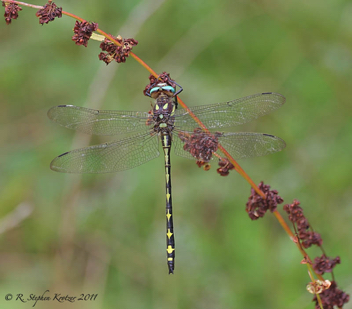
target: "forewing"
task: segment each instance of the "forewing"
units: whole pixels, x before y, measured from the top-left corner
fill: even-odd
[[[67,152],[57,157],[52,161],[50,166],[52,170],[67,173],[103,173],[120,171],[129,169],[138,166],[159,156],[158,143],[158,139],[157,135],[141,134],[133,137],[124,139],[114,142],[91,146]]]
[[[238,125],[246,123],[269,113],[283,105],[286,99],[281,94],[273,93],[261,93],[227,102],[192,107],[190,109],[201,122],[209,129],[213,129]],[[178,109],[175,114],[175,127],[181,129],[190,131],[199,126],[186,110],[182,109]]]
[[[148,117],[148,113],[144,112],[119,111],[99,110],[91,109],[70,105],[60,105],[50,109],[48,112],[48,117],[53,121],[67,128],[76,130],[87,134],[104,135],[112,135],[123,134],[148,130],[149,127],[146,123]]]

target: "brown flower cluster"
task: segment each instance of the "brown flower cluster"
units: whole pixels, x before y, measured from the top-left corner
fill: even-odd
[[[138,44],[138,41],[137,41],[132,38],[128,39],[124,39],[120,36],[115,37],[111,36],[121,44],[121,46],[118,46],[111,41],[106,38],[104,40],[100,45],[100,48],[104,51],[106,51],[106,53],[102,52],[99,54],[99,59],[103,61],[107,64],[114,60],[119,63],[127,61],[126,60],[126,59],[134,46]]]
[[[334,305],[338,308],[342,308],[344,304],[348,302],[349,300],[349,295],[341,290],[337,288],[337,285],[335,281],[332,281],[331,284],[330,288],[325,290],[320,294],[319,295],[321,299],[323,306],[324,309],[334,309]],[[320,309],[320,306],[318,302],[317,296],[315,296],[312,300],[316,302],[315,307],[316,309]]]
[[[218,163],[220,167],[220,168],[217,169],[217,172],[222,176],[226,176],[228,175],[230,170],[234,169],[234,165],[226,158],[221,158]]]
[[[330,259],[323,254],[321,257],[317,257],[314,259],[313,268],[316,274],[318,274],[322,275],[327,272],[332,272],[332,270],[336,265],[341,263],[340,259],[341,258],[337,256],[335,259]]]
[[[195,128],[193,134],[183,132],[179,132],[178,136],[181,140],[181,141],[185,143],[183,147],[184,150],[190,152],[191,155],[199,161],[209,162],[212,156],[213,152],[216,152],[218,147],[218,138],[222,133],[215,132],[214,134],[202,131],[203,130],[199,128]]]
[[[12,19],[17,19],[18,17],[18,12],[22,10],[22,8],[18,6],[18,4],[2,2],[2,6],[6,7],[5,8],[5,13],[4,15],[7,26],[8,25],[10,24]]]
[[[294,200],[292,204],[286,204],[283,209],[287,212],[289,216],[289,220],[296,225],[298,232],[298,236],[301,241],[304,248],[308,248],[314,244],[320,246],[322,245],[322,239],[319,233],[312,231],[308,230],[310,227],[309,223],[303,213],[303,209],[299,206],[300,204],[299,200]]]
[[[145,96],[149,92],[151,88],[153,88],[156,84],[161,83],[165,83],[175,89],[176,87],[176,83],[170,78],[170,74],[166,72],[162,72],[157,78],[153,75],[151,74],[149,77],[150,82],[149,83],[145,88],[143,92]]]
[[[44,23],[48,24],[49,22],[54,20],[56,17],[61,18],[62,16],[62,9],[61,7],[57,7],[55,3],[50,1],[41,9],[37,11],[36,15],[39,19],[39,23],[43,25]]]
[[[252,220],[256,220],[261,217],[263,217],[268,210],[272,212],[276,210],[278,204],[283,203],[283,199],[278,195],[278,190],[270,190],[270,185],[265,185],[262,181],[258,186],[261,191],[265,194],[266,198],[262,198],[252,187],[251,190],[251,194],[246,205],[246,210],[249,216]]]
[[[75,25],[73,30],[75,34],[73,35],[72,40],[78,45],[83,45],[87,48],[88,41],[91,37],[92,33],[98,29],[98,24],[94,22],[90,23],[86,21],[82,22],[76,21]]]

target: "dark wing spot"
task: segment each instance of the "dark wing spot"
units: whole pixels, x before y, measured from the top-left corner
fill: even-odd
[[[262,93],[262,95],[269,94],[274,94],[271,92],[264,92],[266,93]]]
[[[66,107],[68,105],[58,105],[58,107]]]
[[[70,152],[66,152],[62,154],[57,157],[61,157],[69,153]]]
[[[275,136],[268,134],[263,133],[264,136],[275,137]]]

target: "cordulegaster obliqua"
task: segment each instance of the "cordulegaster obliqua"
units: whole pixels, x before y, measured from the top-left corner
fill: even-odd
[[[150,112],[115,111],[109,110],[96,110],[70,105],[61,105],[51,108],[48,112],[48,117],[62,126],[89,134],[102,135],[124,135],[132,133],[129,137],[120,138],[116,141],[83,148],[64,153],[54,159],[51,163],[51,170],[68,173],[102,173],[126,170],[142,164],[159,156],[159,140],[160,138],[164,154],[166,183],[167,261],[169,273],[174,273],[175,257],[175,246],[173,226],[170,168],[171,170],[170,153],[171,144],[178,156],[205,162],[209,162],[219,143],[224,146],[234,159],[267,155],[282,150],[285,146],[285,142],[281,139],[272,135],[260,133],[235,133],[205,132],[198,128],[195,121],[185,109],[177,109],[177,95],[182,89],[177,92],[175,88],[165,83],[157,82],[152,86],[145,93],[155,99],[155,104]],[[284,104],[285,99],[282,95],[274,93],[260,93],[228,102],[194,107],[190,109],[207,128],[211,130],[243,124],[269,113]]]

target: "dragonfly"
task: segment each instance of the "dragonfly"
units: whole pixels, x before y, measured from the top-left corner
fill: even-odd
[[[285,98],[280,94],[268,92],[251,95],[246,97],[227,102],[191,107],[188,111],[184,109],[177,109],[177,94],[183,89],[176,91],[176,86],[171,86],[167,83],[157,82],[147,90],[146,94],[155,100],[151,112],[104,110],[97,110],[71,105],[61,105],[51,108],[48,112],[48,117],[53,121],[64,127],[89,134],[118,136],[117,140],[74,150],[61,154],[52,161],[50,166],[52,170],[65,173],[101,173],[116,172],[130,169],[145,163],[159,156],[159,144],[161,143],[164,159],[166,186],[166,240],[167,262],[169,274],[173,274],[175,266],[175,245],[171,188],[171,170],[170,151],[172,146],[176,155],[201,162],[209,162],[217,151],[217,145],[221,144],[235,160],[244,158],[262,156],[280,151],[286,146],[285,142],[278,137],[269,134],[244,132],[218,132],[219,129],[243,124],[274,111],[285,103]],[[207,132],[200,129],[194,119],[194,115],[208,128]]]

